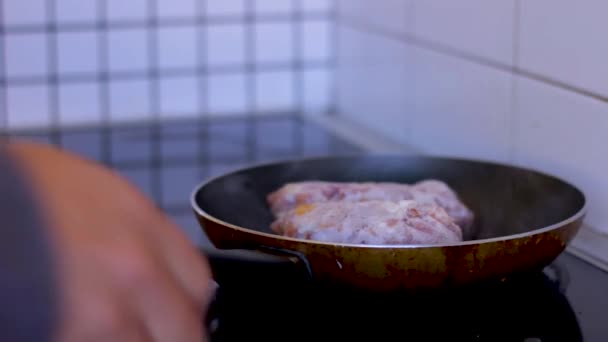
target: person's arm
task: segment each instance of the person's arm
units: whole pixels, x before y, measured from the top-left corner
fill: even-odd
[[[143,194],[115,172],[97,163],[48,145],[14,141],[4,147],[10,159],[4,158],[1,188],[3,192],[0,219],[4,225],[0,245],[0,316],[0,341],[21,342],[37,341],[78,342],[93,341],[132,342],[159,342],[163,341],[200,342],[205,338],[204,317],[211,297],[210,272],[206,261],[178,227]]]
[[[50,250],[45,223],[21,171],[14,161],[6,152],[4,148],[0,146],[0,311],[0,341],[50,342],[57,315],[56,304],[56,287]]]

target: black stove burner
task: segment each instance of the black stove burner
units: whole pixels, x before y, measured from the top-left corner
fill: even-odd
[[[341,341],[363,340],[384,341],[392,340],[409,341],[535,341],[543,342],[562,341],[583,341],[576,317],[563,292],[567,274],[557,268],[554,272],[531,274],[515,277],[505,281],[446,292],[438,292],[415,295],[384,295],[354,292],[345,290],[329,290],[294,283],[272,292],[263,288],[258,279],[252,287],[246,285],[238,289],[222,289],[218,298],[218,311],[214,313],[218,319],[214,323],[213,341],[238,341],[255,339],[278,341],[337,339]],[[286,279],[275,279],[282,282]]]

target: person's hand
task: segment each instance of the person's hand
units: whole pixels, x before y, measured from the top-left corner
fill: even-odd
[[[101,166],[49,146],[27,143],[10,143],[7,149],[22,166],[47,219],[57,267],[60,311],[60,324],[56,341],[64,342],[113,341],[138,341],[199,342],[205,340],[204,319],[212,292],[208,265],[182,232],[141,193],[115,173]]]

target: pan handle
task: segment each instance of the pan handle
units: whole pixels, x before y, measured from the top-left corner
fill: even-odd
[[[214,297],[208,309],[206,320],[207,329],[212,340],[214,335],[221,334],[222,318],[231,314],[226,312],[231,302],[238,301],[238,297],[257,296],[261,293],[276,293],[287,288],[294,288],[307,285],[312,278],[311,268],[306,258],[298,252],[289,251],[267,247],[263,247],[258,250],[236,250],[200,249],[202,255],[208,260],[212,274],[217,286]]]
[[[299,252],[291,251],[269,247],[258,247],[257,250],[234,249],[230,250],[226,250],[205,248],[201,249],[201,253],[206,257],[210,265],[214,280],[222,287],[242,286],[243,284],[256,285],[251,282],[267,282],[267,280],[279,277],[284,279],[301,281],[300,282],[312,279],[312,271],[309,263],[305,256]]]

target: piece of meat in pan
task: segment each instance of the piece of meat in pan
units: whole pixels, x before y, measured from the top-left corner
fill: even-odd
[[[423,204],[436,204],[442,207],[464,231],[466,237],[472,228],[474,217],[473,212],[461,201],[456,193],[444,182],[436,180],[424,180],[414,184],[410,189],[413,200]]]
[[[284,236],[319,241],[337,243],[383,245],[410,244],[441,244],[454,243],[462,241],[462,232],[460,228],[441,206],[433,204],[421,204],[412,200],[392,201],[369,200],[371,201],[349,202],[338,201],[308,204],[303,204],[285,212],[272,223],[271,228],[275,233]]]
[[[412,200],[427,204],[435,203],[443,208],[465,232],[465,236],[469,235],[473,221],[474,215],[447,184],[438,180],[423,180],[412,185],[386,182],[343,182],[309,181],[288,183],[267,196],[267,200],[274,215],[278,217],[283,213],[299,205],[306,204],[340,201],[349,202],[354,202],[376,200],[389,201]]]
[[[361,182],[362,183],[349,183],[318,181],[305,181],[286,184],[274,192],[268,195],[268,202],[274,214],[277,216],[282,212],[290,210],[299,205],[304,204],[327,202],[332,201],[346,201],[351,202],[371,200],[378,200],[395,201],[411,199],[410,186],[406,184]]]

